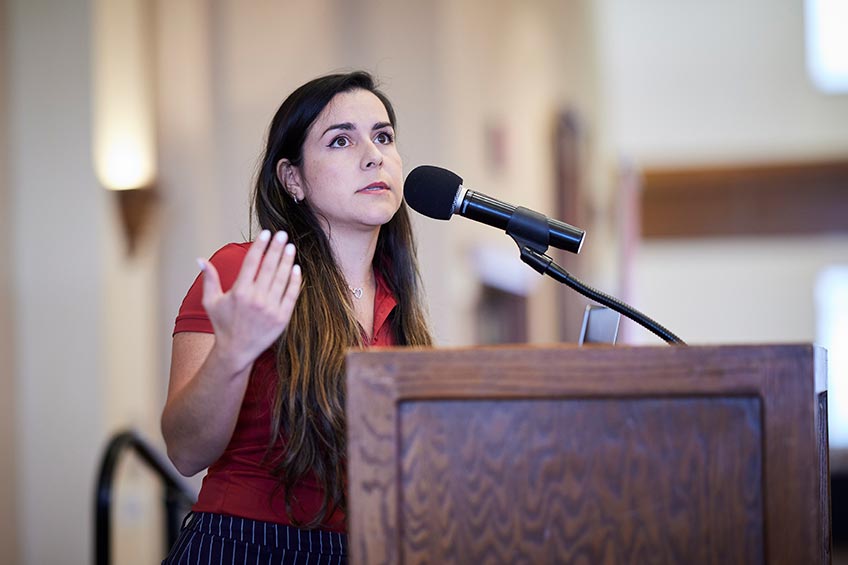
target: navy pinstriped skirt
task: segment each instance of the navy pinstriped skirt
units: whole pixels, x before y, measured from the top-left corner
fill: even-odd
[[[338,533],[314,530],[302,530],[294,527],[211,513],[191,513],[186,519],[177,540],[162,565],[271,565],[338,565],[347,563],[347,535]]]

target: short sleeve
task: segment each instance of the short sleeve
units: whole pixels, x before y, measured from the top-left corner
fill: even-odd
[[[173,333],[189,332],[214,333],[212,325],[202,304],[203,292],[203,275],[201,272],[194,281],[183,300],[176,318]],[[231,243],[218,250],[209,260],[218,272],[221,282],[222,289],[225,293],[231,288],[235,281],[249,247],[250,243]]]

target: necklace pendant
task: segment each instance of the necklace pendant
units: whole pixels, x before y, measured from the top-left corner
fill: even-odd
[[[363,294],[363,288],[359,287],[353,288],[355,287],[349,287],[349,288],[356,299],[361,299],[361,298]]]

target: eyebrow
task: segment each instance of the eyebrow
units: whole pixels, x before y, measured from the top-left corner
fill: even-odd
[[[328,127],[321,135],[322,138],[329,131],[338,129],[339,130],[352,131],[356,129],[353,123],[349,122],[345,122],[343,123],[335,124]],[[372,128],[372,132],[386,127],[393,127],[390,122],[377,122]]]

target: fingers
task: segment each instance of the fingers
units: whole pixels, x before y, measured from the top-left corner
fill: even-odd
[[[241,287],[246,285],[250,285],[254,282],[266,248],[271,237],[270,230],[262,230],[257,238],[250,247],[246,255],[233,287]]]
[[[288,285],[280,303],[280,314],[285,320],[290,320],[298,297],[301,289],[302,277],[301,269],[299,265],[294,265],[291,269],[291,274],[288,280]]]
[[[277,232],[273,238],[268,230],[263,230],[248,249],[233,288],[227,294],[223,293],[218,272],[211,263],[198,260],[204,273],[204,288],[203,304],[208,313],[214,307],[224,319],[238,320],[244,313],[262,327],[261,317],[268,314],[276,321],[266,320],[274,324],[283,323],[283,329],[290,319],[300,292],[302,277],[301,268],[295,264],[295,246],[291,243],[287,243],[288,237],[285,232]]]
[[[278,303],[281,301],[288,284],[290,284],[290,278],[295,258],[295,248],[293,244],[289,243],[284,247],[283,256],[277,267],[271,287],[269,291],[270,297]]]
[[[266,292],[271,287],[273,283],[280,264],[280,259],[288,237],[285,232],[279,231],[274,236],[262,260],[256,279],[256,289],[260,292]]]
[[[203,293],[202,302],[205,308],[211,303],[217,300],[222,294],[220,279],[217,271],[212,263],[198,258],[197,261],[203,274]]]

